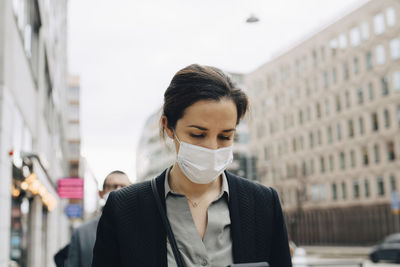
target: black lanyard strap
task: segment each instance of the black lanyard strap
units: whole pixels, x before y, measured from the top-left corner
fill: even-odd
[[[184,267],[183,261],[180,253],[172,230],[167,216],[161,202],[160,196],[159,196],[155,178],[150,181],[152,182],[151,183],[152,191],[160,214],[170,243],[175,259],[176,262],[178,267]]]

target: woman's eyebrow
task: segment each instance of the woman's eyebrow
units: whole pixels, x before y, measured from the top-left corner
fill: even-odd
[[[208,130],[207,128],[196,125],[190,125],[186,127],[191,127],[196,128],[200,130],[206,131]],[[221,131],[225,133],[235,131],[236,129],[234,128],[230,128],[232,129],[228,129]]]
[[[237,130],[234,128],[229,129],[223,130],[223,132],[231,132]]]
[[[206,131],[209,129],[200,126],[194,125],[190,125],[186,127],[191,127],[196,128],[200,130]]]

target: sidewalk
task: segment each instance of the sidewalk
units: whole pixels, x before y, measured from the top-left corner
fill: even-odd
[[[307,255],[314,256],[334,258],[367,258],[370,250],[371,248],[370,246],[366,247],[341,246],[340,246],[302,246],[306,251]]]

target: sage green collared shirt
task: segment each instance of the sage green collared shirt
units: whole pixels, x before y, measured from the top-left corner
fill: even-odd
[[[222,189],[219,195],[210,205],[208,209],[208,219],[206,231],[203,240],[201,238],[194,223],[187,199],[184,195],[173,192],[169,185],[169,174],[171,167],[166,171],[165,184],[165,194],[167,215],[179,249],[186,267],[192,267],[196,266],[201,267],[207,266],[211,267],[225,267],[233,262],[231,233],[230,232],[231,223],[228,205],[229,195],[229,189],[225,173],[222,173]],[[172,249],[167,238],[167,249],[168,267],[177,267]]]

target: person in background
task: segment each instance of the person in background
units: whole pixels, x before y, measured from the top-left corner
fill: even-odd
[[[266,261],[272,267],[292,267],[285,222],[277,192],[273,189],[232,174],[226,170],[233,158],[232,148],[236,127],[244,116],[248,109],[248,100],[245,92],[236,87],[225,73],[214,67],[193,64],[176,73],[164,94],[163,114],[160,120],[162,135],[172,139],[175,143],[176,155],[175,163],[154,179],[133,185],[111,193],[99,222],[93,257],[92,267],[168,267],[181,266],[190,267],[199,266],[225,267],[234,263],[255,263],[259,266],[267,266]],[[167,228],[169,240],[175,240],[170,236],[175,236],[177,246],[172,242],[167,242]]]
[[[97,227],[100,217],[99,215],[91,220],[74,229],[71,237],[71,241],[68,250],[67,267],[90,267],[92,262],[94,243],[95,245]],[[131,183],[128,177],[124,172],[116,170],[107,175],[104,181],[103,186],[103,190],[98,192],[102,201],[105,203],[111,191],[117,190],[126,186],[130,185]]]

